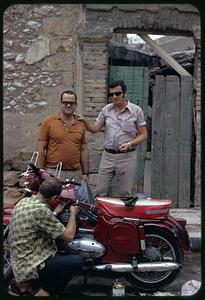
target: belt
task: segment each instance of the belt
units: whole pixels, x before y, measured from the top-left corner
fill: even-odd
[[[105,151],[109,153],[116,154],[121,153],[125,153],[135,151],[135,148],[131,149],[129,149],[129,150],[125,152],[120,150],[109,149],[105,148]]]

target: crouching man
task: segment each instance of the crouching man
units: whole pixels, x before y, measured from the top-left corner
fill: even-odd
[[[51,210],[51,204],[60,194],[62,190],[62,185],[60,181],[54,177],[45,180],[41,185],[38,193],[30,198],[25,198],[19,201],[13,210],[10,223],[10,232],[9,236],[11,248],[11,264],[15,279],[20,289],[22,295],[25,294],[28,284],[33,292],[33,296],[39,296],[60,295],[73,275],[77,274],[81,269],[84,264],[83,258],[79,254],[57,255],[56,238],[60,238],[68,242],[73,240],[76,230],[76,217],[80,209],[75,206],[71,206],[70,211],[70,218],[66,227],[56,218],[56,214],[63,210],[57,206],[55,215]]]

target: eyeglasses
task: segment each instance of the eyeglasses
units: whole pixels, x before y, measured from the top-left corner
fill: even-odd
[[[113,97],[115,94],[115,96],[119,96],[124,92],[122,91],[118,91],[120,92],[108,93],[109,98],[110,97]]]
[[[77,104],[75,102],[71,101],[62,101],[61,103],[65,106],[70,105],[72,105]]]

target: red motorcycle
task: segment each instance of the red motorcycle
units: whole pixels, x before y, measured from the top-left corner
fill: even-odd
[[[81,207],[78,219],[77,233],[75,239],[69,243],[59,244],[59,250],[61,254],[70,252],[74,253],[78,253],[85,257],[89,263],[84,271],[105,271],[120,272],[126,279],[140,291],[147,292],[153,292],[171,283],[176,277],[182,269],[184,252],[190,251],[190,242],[186,227],[186,220],[181,218],[174,218],[168,213],[171,206],[171,201],[166,199],[162,200],[147,198],[139,198],[135,195],[129,198],[111,197],[96,197],[96,200],[92,196],[83,195],[78,193],[81,188],[81,184],[68,179],[63,186],[63,190],[55,205],[59,203],[66,203],[65,209],[59,217],[60,221],[66,224],[69,218],[69,205],[76,204]],[[43,170],[38,168],[31,162],[26,171],[22,174],[27,177],[27,181],[25,190],[27,194],[36,193],[40,184],[49,174]],[[9,263],[9,251],[6,247],[9,219],[12,207],[4,209],[4,223],[5,227],[4,244],[4,250],[5,281],[8,283],[12,274],[6,276],[6,271],[11,270]],[[55,176],[60,178],[61,164],[56,170]]]

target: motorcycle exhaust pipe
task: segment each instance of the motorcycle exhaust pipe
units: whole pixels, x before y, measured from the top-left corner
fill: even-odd
[[[149,263],[141,263],[137,264],[134,268],[131,264],[122,264],[111,264],[97,265],[93,268],[100,271],[109,270],[116,272],[151,272],[155,271],[159,272],[177,270],[175,269],[179,268],[179,264],[178,263],[170,262],[151,262]]]

